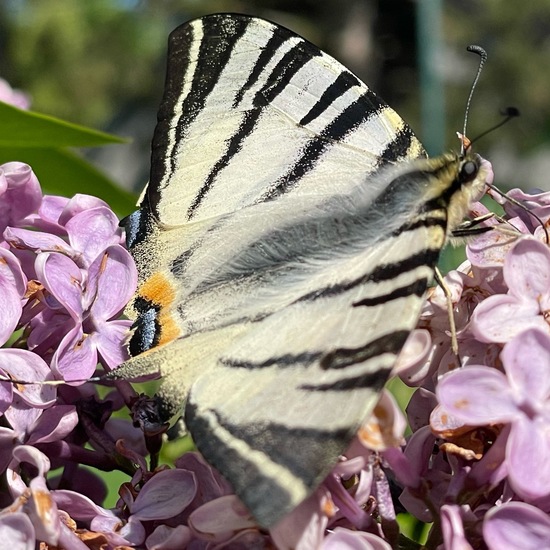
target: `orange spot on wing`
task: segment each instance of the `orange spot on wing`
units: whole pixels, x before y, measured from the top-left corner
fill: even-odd
[[[138,295],[154,304],[164,308],[169,307],[174,301],[176,294],[174,287],[161,272],[156,272],[144,282],[138,290]]]
[[[157,345],[163,345],[179,337],[182,332],[177,321],[177,317],[172,314],[174,310],[173,305],[176,298],[176,290],[174,286],[162,272],[156,272],[143,283],[138,291],[138,295],[146,300],[159,307],[158,322],[160,326],[160,337]]]
[[[164,345],[171,341],[177,339],[181,335],[181,331],[174,316],[169,314],[161,313],[158,320],[161,327],[159,345]]]

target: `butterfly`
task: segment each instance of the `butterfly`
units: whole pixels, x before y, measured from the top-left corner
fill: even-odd
[[[252,16],[220,14],[207,16],[182,25],[170,35],[166,84],[153,139],[150,181],[142,195],[139,209],[126,220],[127,242],[139,270],[139,287],[128,313],[135,319],[129,347],[132,358],[115,371],[117,377],[132,378],[160,372],[161,384],[155,399],[155,414],[160,424],[183,412],[185,424],[201,454],[229,481],[261,526],[271,527],[301,502],[320,484],[371,412],[409,333],[415,326],[441,250],[452,230],[461,222],[470,202],[483,191],[485,174],[480,157],[469,152],[428,159],[419,141],[403,120],[351,72],[321,50],[289,30]]]

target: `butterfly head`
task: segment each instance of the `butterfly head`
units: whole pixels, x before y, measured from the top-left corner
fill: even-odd
[[[432,182],[429,188],[429,194],[433,194],[433,199],[427,198],[427,202],[434,200],[440,202],[440,206],[447,211],[447,236],[463,221],[472,203],[480,199],[486,191],[486,183],[491,183],[493,176],[491,165],[488,161],[470,150],[466,150],[464,154],[449,153],[426,161],[432,170]]]

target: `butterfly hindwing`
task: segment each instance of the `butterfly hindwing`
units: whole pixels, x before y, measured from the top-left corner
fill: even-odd
[[[171,35],[166,89],[153,142],[151,179],[140,208],[127,224],[130,246],[140,272],[140,287],[131,311],[137,319],[129,350],[136,356],[119,369],[120,376],[131,377],[158,370],[163,378],[157,398],[166,417],[185,409],[185,421],[199,450],[229,481],[260,523],[269,527],[298,505],[323,479],[370,412],[409,332],[414,328],[440,250],[446,240],[448,205],[461,186],[457,181],[460,162],[454,155],[429,161],[408,126],[347,69],[290,31],[261,20],[237,15],[213,15],[181,26]]]

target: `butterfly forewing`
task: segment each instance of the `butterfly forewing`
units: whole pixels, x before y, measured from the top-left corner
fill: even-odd
[[[171,34],[166,90],[153,143],[151,180],[139,212],[128,222],[129,241],[140,272],[141,285],[134,303],[136,326],[129,348],[137,356],[120,369],[121,376],[134,376],[157,370],[164,376],[158,396],[163,415],[177,414],[186,398],[185,421],[199,450],[229,480],[261,525],[272,525],[295,507],[322,481],[372,408],[406,338],[416,323],[424,294],[446,236],[447,204],[456,190],[457,157],[428,161],[408,126],[351,73],[327,55],[289,31],[258,19],[232,15],[215,15],[186,24]]]
[[[386,161],[395,161],[422,155],[422,147],[402,120],[349,71],[311,44],[287,30],[262,20],[232,15],[218,15],[197,20],[176,29],[170,37],[166,89],[154,137],[149,199],[161,223],[172,226],[220,215],[289,192],[318,195],[345,192]],[[337,147],[345,142],[350,148]]]

